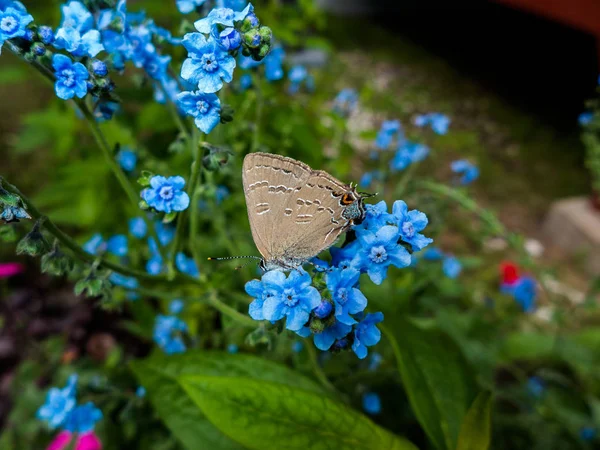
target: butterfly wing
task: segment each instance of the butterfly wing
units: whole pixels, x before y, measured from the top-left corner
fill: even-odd
[[[309,166],[293,159],[277,155],[257,152],[246,155],[244,159],[242,171],[243,185],[251,231],[256,246],[265,260],[272,260],[281,255],[282,240],[286,239],[280,235],[294,231],[289,228],[289,216],[285,214],[290,211],[295,198],[294,194],[298,192],[310,177],[312,172]]]
[[[352,223],[341,215],[346,207],[341,202],[342,195],[352,189],[324,171],[312,171],[305,183],[294,195],[293,212],[287,221],[284,239],[278,240],[280,244],[279,248],[274,249],[275,257],[292,265],[308,260],[334,244],[341,234],[347,230]]]

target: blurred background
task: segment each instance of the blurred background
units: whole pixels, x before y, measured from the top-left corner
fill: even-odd
[[[525,237],[534,259],[553,273],[560,282],[558,291],[584,296],[600,274],[600,267],[590,259],[589,252],[600,251],[600,242],[589,242],[575,230],[572,240],[557,242],[556,233],[571,226],[554,207],[559,199],[585,198],[585,227],[595,226],[589,217],[593,194],[592,178],[585,165],[586,154],[579,115],[586,111],[586,101],[596,96],[600,63],[600,3],[595,0],[408,1],[328,0],[302,0],[304,17],[287,17],[272,26],[276,38],[279,34],[292,58],[307,58],[318,72],[315,98],[324,103],[343,87],[354,87],[371,106],[348,122],[349,133],[377,129],[382,120],[396,118],[407,120],[418,112],[442,111],[451,117],[453,132],[435,139],[439,162],[446,164],[460,156],[477,162],[482,175],[471,190],[478,203],[495,211],[504,225]],[[110,233],[115,226],[110,200],[118,191],[108,174],[93,161],[93,146],[82,144],[77,135],[85,127],[74,119],[74,111],[56,99],[41,77],[8,52],[2,52],[0,66],[0,174],[18,184],[52,219],[83,241],[93,227]],[[0,426],[23,419],[41,397],[40,390],[58,367],[82,357],[92,364],[119,364],[108,358],[114,348],[139,357],[147,355],[152,347],[118,324],[122,313],[98,309],[90,302],[82,302],[72,293],[72,283],[41,274],[34,258],[15,257],[13,245],[0,246],[0,262],[19,261],[26,269],[18,276],[0,280]],[[323,141],[314,136],[306,123],[299,121],[295,129],[278,142],[277,120],[272,122],[272,149],[280,144],[309,159],[323,152]],[[136,125],[140,138],[168,147],[173,137],[172,130],[161,129],[158,111],[131,107],[128,120]],[[129,10],[144,9],[161,25],[173,29],[181,18],[172,0],[129,0]],[[23,0],[38,23],[59,24],[61,2],[52,0]],[[472,244],[457,233],[444,234],[436,244],[458,253]],[[296,6],[295,1],[255,1],[255,7],[285,8],[289,14]],[[153,93],[142,85],[142,89],[122,94],[125,100],[139,100]],[[346,164],[349,179],[359,180],[364,171],[363,166]],[[303,51],[308,47],[325,56],[325,62],[310,57]],[[125,142],[130,137],[120,129],[111,130]],[[488,279],[496,276],[497,266],[486,268]],[[296,35],[298,29],[309,30],[307,40]],[[116,78],[117,86],[129,86],[132,81]],[[89,174],[86,182],[73,178],[79,173]],[[593,348],[600,340],[597,333],[590,340]],[[24,393],[20,403],[15,400],[14,392]],[[504,448],[532,448],[512,443]],[[588,363],[596,363],[598,354],[593,352]],[[17,376],[36,383],[18,383]],[[583,238],[588,253],[579,248]],[[499,369],[498,378],[507,375]],[[436,169],[435,175],[448,172]]]

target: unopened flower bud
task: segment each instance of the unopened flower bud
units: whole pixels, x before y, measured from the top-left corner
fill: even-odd
[[[40,229],[42,223],[38,220],[34,225],[31,231],[18,243],[16,251],[18,255],[25,254],[32,256],[38,256],[42,254],[47,250],[49,246]]]

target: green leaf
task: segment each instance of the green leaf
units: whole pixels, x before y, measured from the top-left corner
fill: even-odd
[[[482,392],[477,397],[471,406],[466,415],[462,424],[458,441],[457,450],[486,450],[489,448],[491,439],[491,419],[492,397],[491,392]]]
[[[139,381],[148,390],[148,395],[158,415],[184,445],[190,449],[197,450],[244,449],[241,445],[224,434],[215,427],[186,393],[176,379],[182,375],[211,376],[239,376],[248,379],[259,379],[269,382],[276,382],[311,392],[322,397],[326,395],[319,385],[283,366],[248,355],[233,355],[215,352],[196,352],[192,351],[182,355],[165,355],[157,354],[146,360],[132,362],[132,368]]]
[[[324,449],[380,449],[417,450],[414,445],[376,425],[364,416],[346,406],[318,393],[291,386],[286,383],[232,376],[183,376],[178,379],[189,395],[212,423],[224,433],[242,444],[249,449],[259,449],[272,448],[276,443],[280,448],[304,450],[308,448],[315,450]]]
[[[459,430],[468,408],[474,397],[473,390],[475,383],[459,348],[450,337],[434,329],[425,330],[404,319],[396,319],[390,327],[394,332],[382,327],[392,346],[397,360],[401,378],[412,408],[419,422],[435,447],[439,449],[454,449],[458,440]]]

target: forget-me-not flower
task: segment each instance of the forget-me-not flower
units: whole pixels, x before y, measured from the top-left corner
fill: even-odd
[[[147,233],[147,225],[145,221],[142,217],[135,217],[128,220],[129,230],[130,234],[137,238],[137,239],[141,239],[145,237]]]
[[[184,302],[180,299],[173,299],[169,304],[169,310],[171,314],[178,314],[182,312],[184,308]]]
[[[403,135],[401,125],[398,120],[391,120],[382,122],[380,129],[377,134],[375,141],[375,147],[381,150],[386,150],[391,146],[394,136],[399,135],[399,140],[402,141],[403,139]]]
[[[447,133],[450,123],[449,117],[441,113],[430,113],[416,116],[413,122],[416,126],[421,127],[428,125],[430,125],[431,129],[437,134],[443,135]]]
[[[118,234],[120,235],[115,235],[109,238],[106,242],[106,249],[108,252],[120,257],[122,257],[126,255],[128,251],[128,241],[126,235]]]
[[[218,91],[223,87],[223,82],[231,82],[234,69],[236,65],[235,59],[220,47],[212,38],[208,40],[200,33],[189,33],[184,36],[182,44],[188,51],[188,58],[184,61],[181,71],[181,77],[185,80],[197,84],[199,92],[206,93],[213,93]]]
[[[263,59],[265,70],[265,78],[269,81],[274,81],[281,80],[284,75],[283,67],[282,67],[285,56],[285,52],[281,46],[274,46],[271,50],[269,54]],[[255,61],[248,57],[246,60]]]
[[[246,16],[254,11],[253,5],[249,3],[244,10],[237,12],[230,8],[213,8],[206,17],[199,20],[194,23],[195,28],[201,33],[206,34],[211,34],[217,25],[221,25],[225,28],[234,26],[234,22],[243,20]]]
[[[46,398],[46,402],[37,410],[36,417],[41,420],[47,421],[51,429],[57,428],[63,425],[71,412],[75,408],[76,402],[75,395],[76,393],[77,375],[73,375],[68,379],[67,386],[61,389],[54,387],[49,390]]]
[[[185,352],[186,348],[185,344],[182,339],[181,334],[187,331],[187,325],[182,320],[175,316],[170,316],[158,315],[155,322],[153,334],[154,340],[160,348],[162,348],[165,353],[170,354],[181,353]]]
[[[412,164],[419,162],[426,158],[429,153],[429,149],[426,145],[408,141],[402,141],[390,163],[390,168],[394,171],[402,171]]]
[[[350,315],[362,312],[365,308],[367,304],[367,300],[363,293],[356,287],[360,276],[360,272],[352,268],[348,268],[343,270],[333,270],[326,274],[326,283],[335,305],[335,316],[338,321],[344,324],[349,325],[355,324],[356,320]]]
[[[468,185],[474,181],[479,177],[479,169],[475,165],[470,162],[466,160],[459,160],[451,162],[451,170],[455,173],[461,175],[460,179],[460,183],[464,185]]]
[[[381,340],[381,332],[376,326],[376,324],[383,321],[383,313],[377,312],[378,313],[368,314],[355,326],[354,333],[354,341],[352,345],[352,349],[358,357],[360,359],[364,359],[367,355],[368,352],[367,347],[375,345]]]
[[[314,333],[314,343],[317,348],[323,351],[329,350],[336,341],[344,338],[351,332],[352,328],[350,325],[344,324],[336,320],[332,325],[326,328],[319,333]]]
[[[290,272],[287,278],[281,271],[270,271],[275,273],[265,281],[265,275],[262,279],[263,283],[268,283],[269,287],[274,290],[277,294],[269,297],[263,302],[262,312],[265,319],[272,321],[276,321],[286,317],[286,328],[292,331],[298,331],[305,325],[309,318],[310,312],[318,306],[321,302],[321,297],[317,289],[311,286],[312,279],[308,273],[300,269]]]
[[[61,54],[54,54],[52,62],[53,68],[56,76],[55,89],[56,95],[63,100],[67,100],[74,97],[83,98],[87,93],[87,81],[89,77],[89,73],[84,65],[78,62],[73,63],[69,57]]]
[[[363,408],[368,414],[375,415],[381,413],[381,402],[380,398],[378,394],[372,392],[364,393],[362,400]]]
[[[444,274],[449,278],[454,279],[458,277],[462,270],[462,264],[458,260],[458,259],[450,255],[443,258],[442,269]]]
[[[187,209],[190,200],[188,194],[183,189],[185,185],[185,181],[183,177],[179,176],[165,177],[157,175],[151,178],[150,182],[150,186],[141,192],[142,199],[151,207],[157,210],[168,214],[172,212],[179,212]]]
[[[27,27],[34,19],[25,9],[20,3],[17,5],[18,1],[13,3],[9,3],[9,6],[4,9],[0,9],[0,48],[5,41],[13,38],[25,36]]]
[[[411,245],[414,252],[419,251],[434,241],[426,237],[420,233],[428,224],[427,216],[423,213],[417,210],[409,210],[405,202],[401,200],[394,201],[392,209],[392,215],[397,226],[398,226],[401,240]]]
[[[194,277],[199,277],[199,270],[193,258],[187,257],[183,252],[179,252],[176,256],[176,261],[175,259],[177,269],[181,272]]]
[[[178,9],[182,14],[186,14],[190,13],[196,9],[204,4],[206,0],[177,0],[176,3]]]
[[[94,429],[96,422],[102,419],[103,415],[101,411],[91,402],[87,402],[74,408],[69,414],[64,424],[64,429],[73,433],[86,433],[91,431]]]
[[[245,288],[247,294],[254,298],[252,302],[249,306],[249,315],[255,320],[265,320],[263,312],[263,307],[266,300],[279,295],[279,291],[278,286],[285,282],[285,276],[282,272],[276,271],[269,271],[264,273],[261,280],[252,280],[246,283]]]
[[[209,133],[220,121],[220,116],[221,108],[219,98],[214,94],[206,94],[199,91],[195,92],[183,92],[177,95],[177,104],[182,111],[188,115],[192,116],[198,129],[205,133]]]
[[[366,272],[375,284],[380,285],[387,275],[387,269],[391,265],[401,268],[408,267],[411,262],[411,257],[407,250],[397,242],[399,235],[397,226],[385,225],[375,232],[369,231],[360,234],[358,237],[361,247],[352,261],[352,266]]]
[[[346,88],[340,91],[335,98],[333,102],[333,110],[337,113],[342,116],[348,116],[357,108],[358,102],[358,94],[354,89]]]

